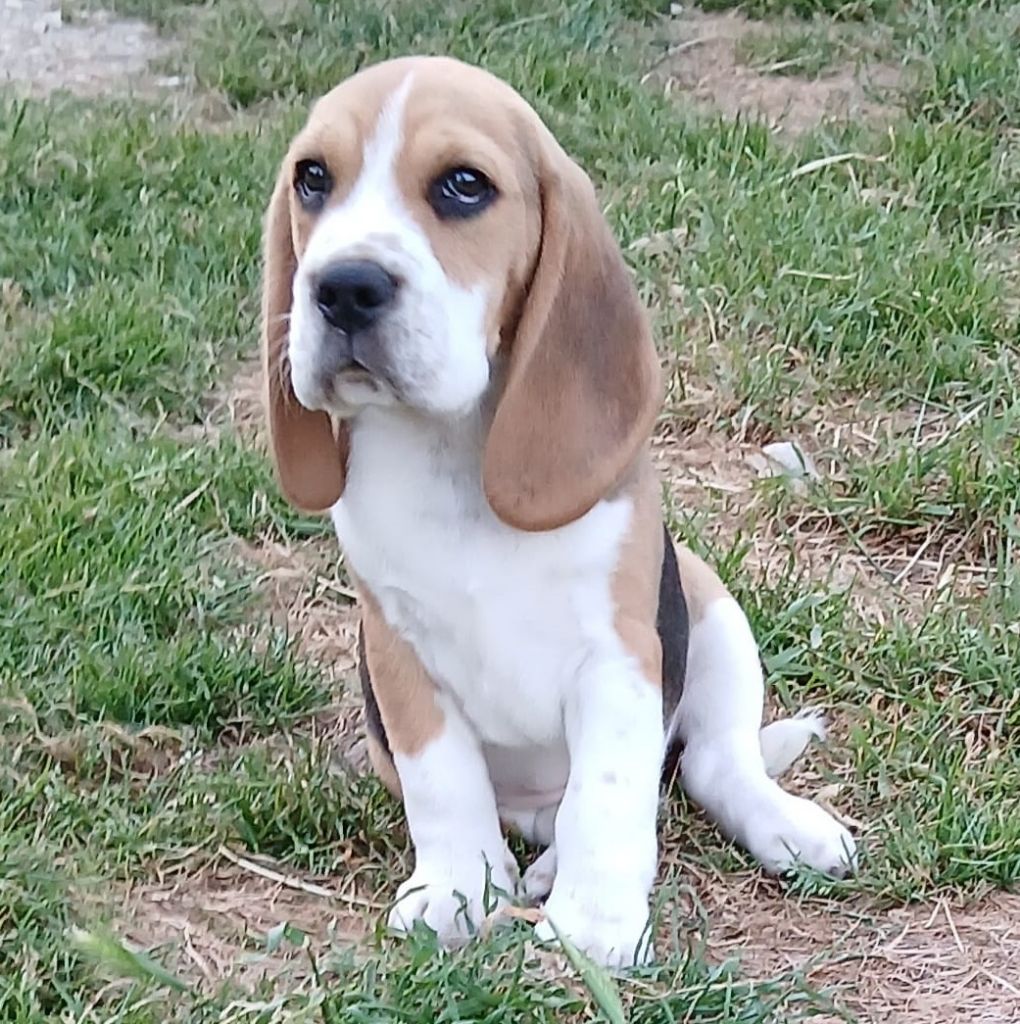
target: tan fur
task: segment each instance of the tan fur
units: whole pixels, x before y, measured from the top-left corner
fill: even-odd
[[[291,166],[301,159],[318,159],[328,166],[335,186],[323,210],[343,204],[361,171],[364,145],[370,140],[384,106],[408,75],[414,76],[401,119],[401,146],[394,166],[403,204],[425,233],[446,275],[461,286],[484,285],[490,296],[490,351],[495,352],[512,306],[521,302],[537,258],[541,240],[541,197],[535,155],[539,148],[537,133],[546,131],[527,103],[505,83],[481,70],[450,59],[403,58],[375,65],[346,80],[317,102],[306,126],[293,141],[286,163]],[[427,201],[428,186],[441,172],[464,165],[483,171],[499,188],[499,201],[477,220],[438,220]],[[293,203],[296,231],[303,241],[321,214],[310,215]]]
[[[497,357],[495,410],[483,462],[483,484],[492,509],[508,524],[527,530],[549,529],[577,519],[623,480],[648,436],[661,396],[659,365],[644,311],[586,174],[570,160],[528,104],[503,82],[478,69],[447,59],[404,58],[371,67],[344,82],[318,102],[283,163],[267,222],[264,331],[273,449],[285,494],[302,509],[326,509],[342,492],[347,454],[347,428],[338,424],[334,440],[325,415],[302,413],[275,372],[285,346],[292,275],[318,217],[300,208],[291,188],[295,163],[305,158],[324,161],[335,183],[325,209],[345,200],[362,168],[364,148],[387,101],[408,74],[414,75],[403,116],[401,150],[395,163],[404,203],[426,233],[445,272],[461,285],[484,285],[490,298],[486,318],[488,351]],[[427,203],[427,186],[443,171],[459,166],[478,167],[495,182],[500,198],[478,219],[439,221]]]
[[[386,622],[377,604],[363,585],[359,590],[363,612],[363,624],[367,667],[390,749],[401,754],[414,755],[424,748],[443,728],[444,716],[436,701],[436,686],[410,645],[393,631]]]
[[[386,788],[398,801],[402,799],[402,789],[393,759],[376,737],[370,734],[367,737],[367,748],[370,762],[375,772]]]
[[[642,458],[628,489],[634,503],[630,529],[623,543],[618,564],[612,580],[612,595],[615,608],[614,625],[625,647],[639,662],[648,681],[660,687],[662,679],[662,649],[656,626],[663,551],[663,537],[658,480],[649,460]]]
[[[730,596],[728,590],[714,571],[701,559],[684,546],[677,544],[675,548],[680,575],[688,610],[689,621],[691,626],[703,619],[708,606],[717,600]]]

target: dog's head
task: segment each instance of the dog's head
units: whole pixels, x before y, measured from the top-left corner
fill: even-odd
[[[587,177],[565,154],[531,108],[508,86],[478,69],[445,58],[405,58],[376,65],[350,78],[318,102],[285,158],[267,214],[263,311],[263,348],[273,451],[283,489],[292,503],[309,510],[325,510],[343,494],[349,438],[346,421],[370,405],[401,406],[425,417],[456,419],[485,406],[489,424],[482,467],[484,491],[497,516],[521,529],[550,529],[581,516],[618,483],[649,433],[659,399],[659,367],[645,315]]]

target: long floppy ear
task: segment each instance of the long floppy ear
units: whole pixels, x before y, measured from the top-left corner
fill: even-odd
[[[541,180],[543,212],[542,241],[537,264],[515,337],[511,341],[505,387],[495,411],[484,457],[483,484],[490,506],[503,521],[521,530],[549,530],[579,518],[619,483],[650,433],[661,399],[661,372],[647,317],[587,175],[550,141]]]
[[[270,445],[282,491],[291,503],[302,510],[317,512],[326,510],[338,500],[344,489],[348,443],[347,427],[340,423],[335,431],[328,413],[308,411],[298,402],[292,387],[289,362],[286,356],[294,274],[297,268],[289,210],[289,181],[285,167],[277,181],[266,216],[264,236],[264,263],[262,315],[262,357],[267,421]]]

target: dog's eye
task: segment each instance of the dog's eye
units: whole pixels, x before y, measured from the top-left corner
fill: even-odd
[[[307,209],[317,209],[321,207],[333,184],[331,176],[323,164],[314,160],[301,160],[295,165],[294,180],[294,187],[303,206]]]
[[[442,219],[471,217],[490,205],[497,195],[497,190],[491,181],[480,171],[466,167],[457,167],[445,172],[435,179],[429,187],[428,200],[436,214]]]

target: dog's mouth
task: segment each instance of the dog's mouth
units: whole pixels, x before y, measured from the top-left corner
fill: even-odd
[[[386,347],[376,332],[360,332],[352,334],[333,329],[328,331],[319,342],[315,373],[318,389],[329,405],[336,401],[345,406],[373,400],[373,396],[396,392],[392,377],[392,369],[386,356]]]
[[[342,416],[351,416],[360,408],[370,405],[390,405],[399,400],[397,390],[387,376],[355,361],[323,378],[322,385],[323,394],[330,411]]]
[[[381,385],[378,376],[369,369],[359,364],[355,363],[337,373],[333,380],[334,386],[362,384],[377,390]]]

